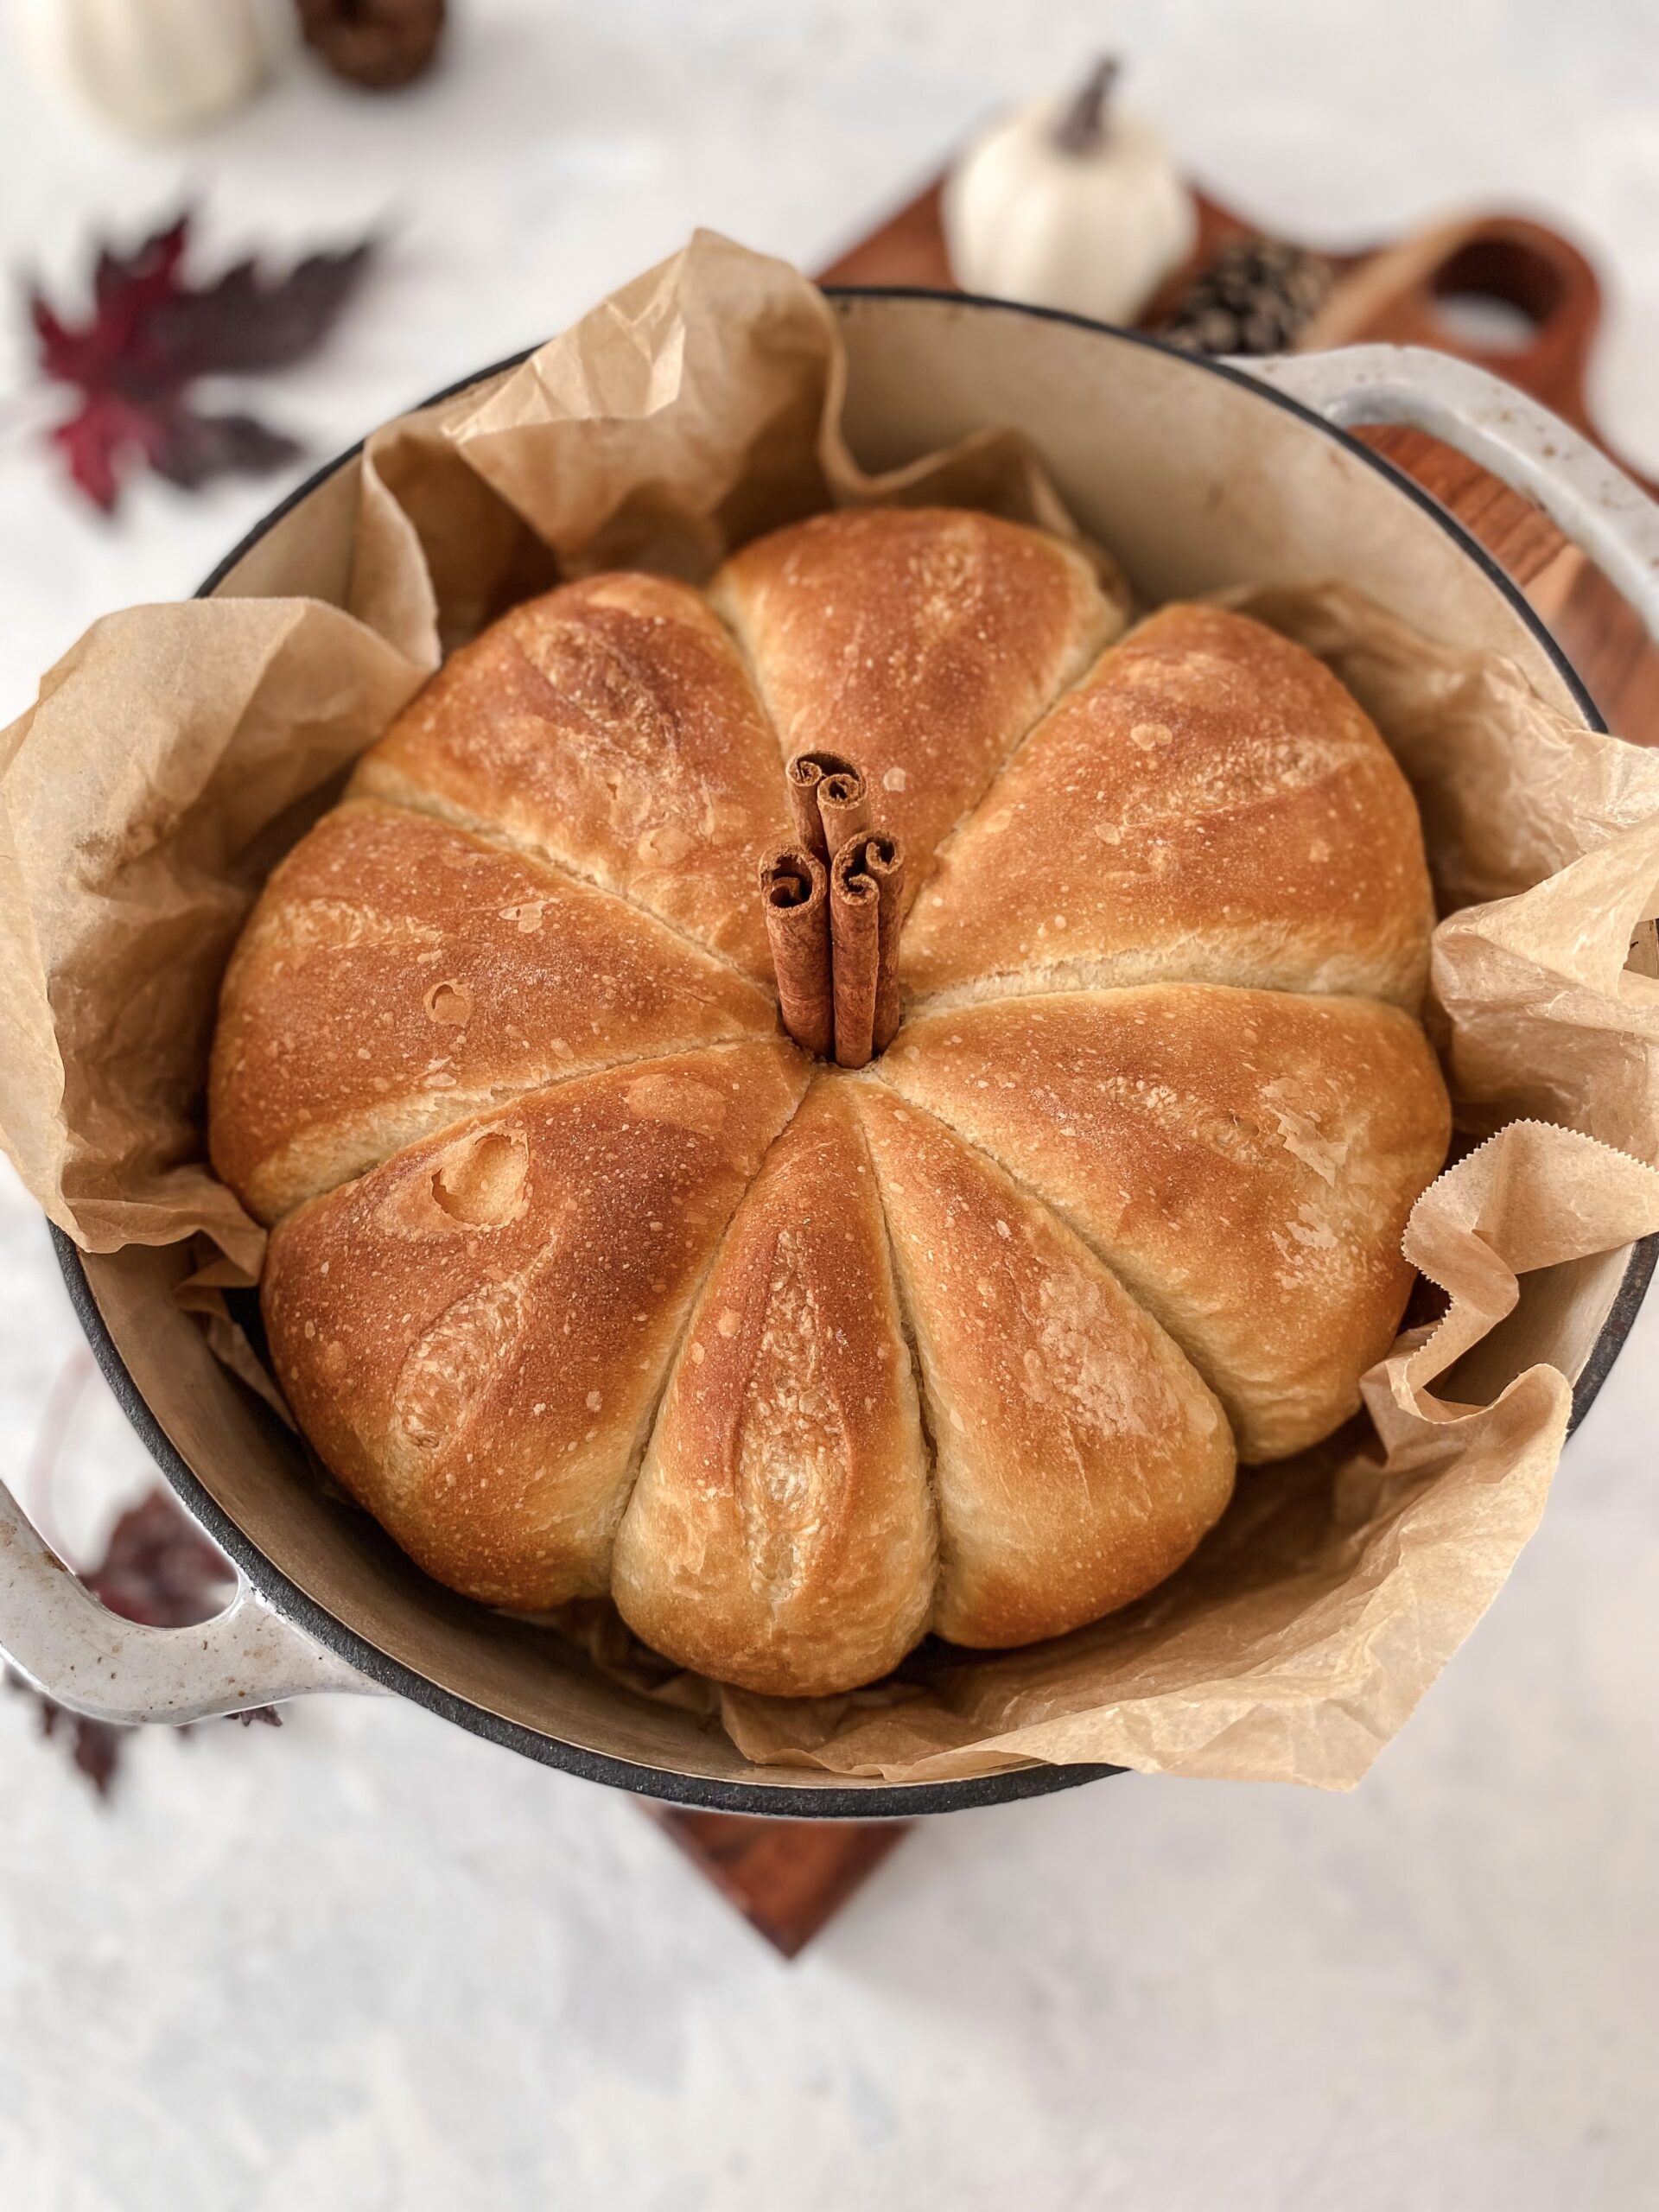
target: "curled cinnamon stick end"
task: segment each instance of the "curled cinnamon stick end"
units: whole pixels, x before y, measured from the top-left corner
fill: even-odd
[[[856,762],[828,751],[800,754],[788,764],[785,779],[798,845],[817,856],[827,866],[849,838],[868,836],[872,829],[866,778]]]
[[[853,765],[823,777],[817,785],[817,797],[828,849],[831,855],[837,855],[849,842],[868,839],[873,834],[874,825],[865,776],[858,767]]]
[[[889,1040],[898,1027],[897,954],[904,868],[903,852],[896,840],[877,835],[849,841],[838,852],[831,868],[830,897],[835,995],[835,1056],[840,1066],[861,1068]]]
[[[813,852],[791,848],[771,857],[760,868],[760,887],[783,1020],[791,1035],[807,1051],[826,1059],[831,1054],[834,1033],[834,998],[828,880],[823,865]]]

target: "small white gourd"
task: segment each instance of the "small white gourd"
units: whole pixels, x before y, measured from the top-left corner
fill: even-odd
[[[75,96],[103,122],[136,137],[161,137],[188,132],[243,103],[259,87],[269,69],[277,40],[265,0],[16,0],[16,17],[23,44],[41,73]]]
[[[1005,118],[970,149],[946,184],[943,209],[946,243],[955,277],[964,289],[1119,322],[1134,321],[1164,281],[1193,251],[1198,227],[1192,198],[1162,141],[1145,121],[1117,111],[1109,99],[1117,65],[1103,61],[1074,99],[1039,100]]]

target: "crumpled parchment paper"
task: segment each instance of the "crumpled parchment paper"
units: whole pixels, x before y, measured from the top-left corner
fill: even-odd
[[[1310,584],[1230,596],[1320,653],[1370,709],[1418,794],[1440,904],[1430,1016],[1464,1133],[1486,1140],[1424,1194],[1408,1227],[1408,1255],[1450,1298],[1444,1320],[1406,1333],[1365,1383],[1367,1414],[1315,1452],[1243,1477],[1234,1506],[1189,1565],[1145,1601],[1065,1639],[1001,1656],[927,1648],[887,1683],[837,1700],[768,1700],[669,1673],[601,1609],[574,1609],[563,1626],[642,1691],[715,1713],[750,1758],[910,1781],[978,1774],[1033,1758],[1344,1787],[1360,1777],[1492,1599],[1541,1514],[1570,1414],[1569,1382],[1547,1358],[1506,1375],[1497,1357],[1526,1283],[1659,1229],[1659,982],[1625,966],[1631,934],[1659,887],[1659,760],[1558,715],[1504,660],[1430,645],[1347,589]],[[1077,535],[1026,442],[997,429],[880,479],[858,470],[838,429],[843,368],[833,315],[814,287],[783,264],[702,234],[512,372],[377,432],[362,460],[341,604],[241,596],[136,609],[99,622],[43,682],[38,703],[0,739],[0,1133],[45,1211],[87,1249],[211,1238],[191,1293],[224,1359],[249,1381],[253,1353],[223,1314],[222,1287],[256,1278],[264,1237],[205,1164],[200,1115],[219,973],[263,876],[442,655],[516,599],[568,575],[634,563],[700,578],[744,538],[829,504],[918,499],[980,505]]]

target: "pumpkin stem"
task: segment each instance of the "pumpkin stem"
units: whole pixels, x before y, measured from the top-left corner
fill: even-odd
[[[1084,156],[1099,150],[1107,137],[1107,106],[1122,65],[1116,59],[1105,58],[1098,62],[1059,120],[1053,132],[1053,143],[1060,150],[1075,156]]]

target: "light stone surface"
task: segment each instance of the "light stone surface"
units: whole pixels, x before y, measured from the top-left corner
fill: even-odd
[[[137,1745],[112,1808],[99,1806],[16,1698],[0,1698],[0,2208],[18,2212],[512,2212],[539,2204],[634,2208],[1155,2207],[1158,2212],[1462,2212],[1653,2204],[1659,2171],[1659,1305],[1655,1305],[1567,1457],[1545,1525],[1497,1606],[1365,1786],[1351,1798],[1127,1778],[1040,1802],[938,1821],[911,1837],[804,1961],[786,1968],[695,1878],[630,1802],[503,1755],[406,1706],[333,1700],[293,1712],[283,1732],[216,1726]],[[1592,392],[1610,431],[1659,470],[1659,40],[1632,0],[1399,0],[1386,12],[1314,0],[1123,0],[1105,16],[1092,0],[791,0],[461,2],[452,67],[426,88],[376,105],[297,71],[253,110],[182,149],[138,151],[93,133],[35,92],[0,25],[0,267],[33,261],[63,284],[89,222],[143,219],[190,192],[214,251],[385,226],[385,271],[323,358],[270,389],[268,409],[329,453],[405,403],[557,326],[702,221],[815,265],[928,168],[943,146],[1000,99],[1063,78],[1106,35],[1194,168],[1271,224],[1343,242],[1464,203],[1535,204],[1598,253],[1614,301]],[[194,502],[145,485],[108,529],[49,486],[25,396],[0,421],[0,718],[99,611],[188,590],[284,486],[235,483]],[[144,1457],[86,1363],[38,1218],[0,1174],[0,1452],[7,1479],[33,1495],[32,1446],[53,1394],[69,1407],[55,1535],[84,1558],[119,1499],[146,1486]],[[16,329],[0,345],[0,392],[26,382]]]

